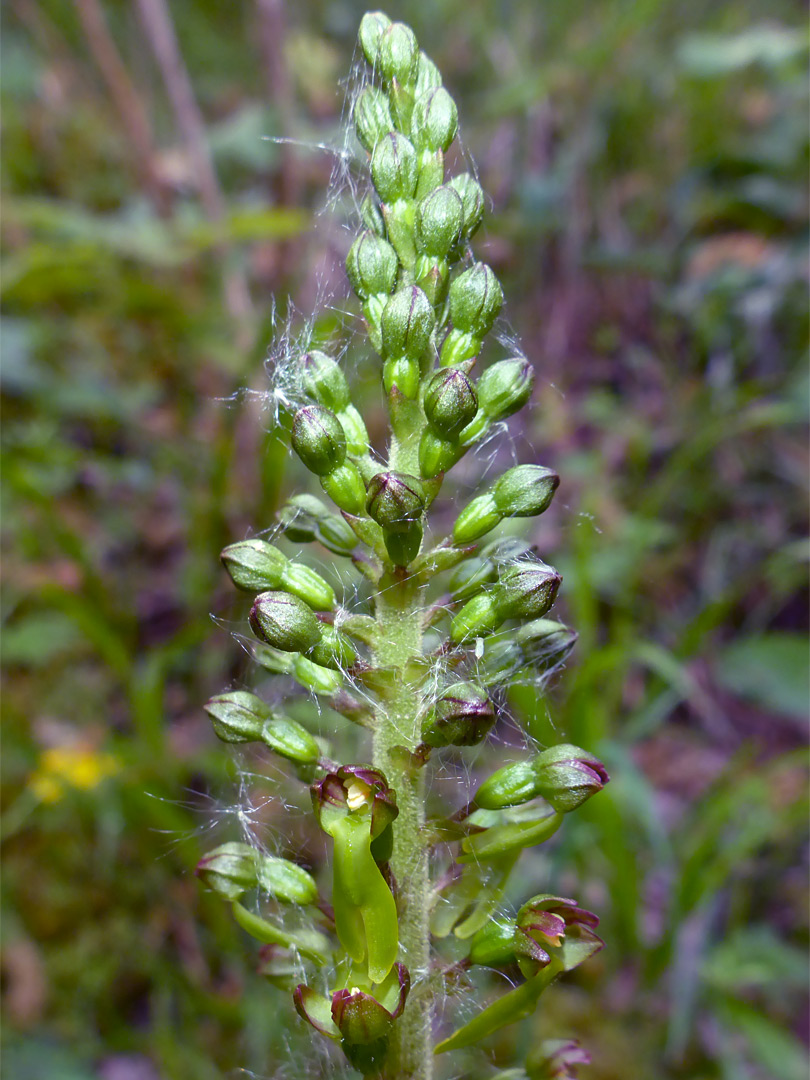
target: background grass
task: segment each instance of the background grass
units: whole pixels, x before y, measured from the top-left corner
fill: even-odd
[[[607,791],[570,821],[552,852],[525,857],[515,894],[545,881],[599,911],[608,948],[544,1003],[538,1017],[488,1043],[489,1061],[506,1064],[547,1034],[578,1035],[593,1052],[592,1078],[802,1080],[807,1074],[806,894],[807,544],[806,538],[807,306],[807,38],[803,6],[786,0],[567,0],[402,2],[388,12],[411,23],[459,102],[464,137],[495,210],[475,247],[502,277],[510,322],[539,371],[535,409],[512,430],[518,454],[556,467],[564,479],[557,502],[531,536],[566,577],[560,611],[581,633],[575,657],[548,693],[518,686],[510,701],[515,718],[541,741],[573,740],[601,754],[615,778]],[[268,835],[284,834],[283,811],[260,778],[242,778],[200,709],[207,696],[247,674],[245,655],[209,612],[237,627],[245,612],[224,581],[217,555],[223,544],[269,524],[283,494],[299,481],[249,389],[263,391],[274,294],[282,322],[288,293],[307,314],[324,283],[343,288],[323,246],[346,244],[339,220],[318,217],[334,160],[328,153],[261,139],[264,134],[342,146],[340,82],[349,70],[362,6],[352,0],[174,0],[168,7],[179,45],[169,78],[188,76],[204,124],[196,134],[172,105],[140,14],[146,3],[11,0],[4,10],[2,48],[4,571],[4,1059],[14,1080],[175,1080],[299,1074],[309,1041],[282,993],[255,974],[255,949],[190,873],[204,849],[239,835],[239,807]],[[376,401],[376,373],[358,363],[359,398]],[[320,854],[297,820],[289,850]],[[479,1057],[459,1066],[467,1077],[492,1074]],[[216,187],[199,184],[208,154]]]

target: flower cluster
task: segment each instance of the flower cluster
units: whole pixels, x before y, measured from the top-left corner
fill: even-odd
[[[520,539],[493,533],[506,521],[540,516],[551,503],[560,480],[553,470],[533,462],[510,467],[459,511],[446,537],[433,536],[428,515],[450,469],[531,398],[534,371],[525,356],[508,356],[483,366],[486,343],[503,306],[503,291],[493,268],[474,258],[470,243],[483,218],[484,194],[471,173],[447,176],[445,158],[457,134],[457,107],[410,28],[377,12],[364,16],[358,37],[371,74],[353,102],[353,128],[367,155],[371,187],[362,205],[362,225],[345,258],[348,279],[362,309],[390,421],[387,461],[372,446],[342,369],[325,344],[295,357],[301,398],[283,418],[292,449],[333,505],[311,494],[297,494],[280,510],[274,542],[255,538],[228,545],[221,558],[235,586],[253,595],[249,616],[256,659],[371,732],[367,762],[342,761],[338,751],[285,711],[242,689],[219,694],[206,705],[218,737],[229,743],[258,743],[287,761],[295,782],[309,784],[315,821],[327,838],[333,880],[327,897],[305,867],[238,842],[225,843],[201,860],[200,878],[232,905],[238,923],[262,942],[261,969],[273,983],[292,991],[296,1012],[324,1036],[339,1043],[350,1063],[365,1075],[430,1078],[434,1053],[465,1047],[531,1012],[545,987],[598,950],[597,917],[556,895],[535,895],[511,918],[498,916],[508,877],[523,850],[549,840],[569,814],[604,787],[609,776],[593,754],[569,744],[541,748],[496,770],[473,791],[465,806],[428,819],[425,781],[439,756],[444,767],[487,739],[499,720],[507,684],[528,672],[543,677],[560,665],[575,644],[575,633],[549,616],[563,579]],[[434,1006],[443,971],[464,972],[474,964],[514,970],[523,980],[434,1047]],[[544,1044],[525,1065],[529,1076],[564,1077],[587,1057],[569,1042]],[[347,571],[333,577],[317,573],[296,556],[310,542],[328,551]],[[351,566],[366,590],[349,611],[337,582],[349,580]],[[294,931],[285,929],[282,912],[293,903],[305,913]],[[301,959],[313,970],[305,983],[295,981]],[[440,866],[449,851],[451,861],[433,882],[429,865]],[[262,914],[244,899],[258,889]]]

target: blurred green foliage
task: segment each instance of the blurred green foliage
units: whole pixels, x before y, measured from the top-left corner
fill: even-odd
[[[562,497],[532,537],[565,574],[563,614],[581,633],[576,657],[548,693],[526,684],[509,701],[516,721],[542,742],[567,738],[600,754],[615,776],[609,789],[568,828],[550,854],[528,859],[515,888],[540,880],[602,913],[607,950],[530,1022],[491,1043],[495,1065],[544,1037],[578,1035],[594,1055],[591,1077],[799,1080],[806,1075],[806,795],[807,641],[806,440],[807,39],[800,6],[787,0],[573,0],[567,3],[402,2],[389,12],[411,23],[460,100],[464,137],[496,208],[479,249],[503,279],[510,321],[538,369],[540,391],[529,429],[512,432],[523,461],[532,448],[563,476]],[[9,1077],[63,1080],[214,1080],[245,1068],[265,1077],[311,1045],[281,994],[256,975],[253,948],[190,874],[205,847],[237,836],[246,816],[279,844],[270,784],[215,745],[200,706],[209,694],[246,677],[246,658],[208,613],[237,628],[245,614],[226,586],[216,556],[223,544],[268,525],[286,484],[283,447],[265,436],[263,361],[273,334],[272,297],[292,294],[302,311],[318,291],[324,229],[310,238],[334,161],[327,153],[263,139],[264,134],[342,145],[340,89],[363,6],[348,0],[278,2],[178,0],[169,6],[224,196],[225,214],[212,219],[134,4],[106,1],[100,6],[151,127],[154,152],[150,189],[79,12],[88,4],[11,0],[4,12],[2,50],[3,162],[2,278],[4,741],[4,1051]],[[287,844],[317,864],[319,845],[301,832]],[[235,303],[241,280],[251,289],[252,305]],[[489,1075],[470,1059],[465,1076]],[[338,1075],[321,1059],[309,1071]]]

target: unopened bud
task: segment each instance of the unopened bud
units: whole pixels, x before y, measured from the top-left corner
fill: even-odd
[[[238,587],[247,591],[258,592],[270,589],[279,589],[295,594],[316,610],[328,610],[334,607],[336,600],[333,589],[319,574],[304,565],[292,562],[266,541],[254,538],[231,545],[223,550],[221,558],[233,581]]]
[[[541,562],[520,563],[506,568],[501,575],[497,589],[497,602],[502,618],[531,619],[539,618],[546,614],[554,603],[562,581],[561,575],[553,568]]]
[[[271,709],[256,695],[243,691],[232,691],[212,697],[204,707],[211,720],[214,732],[222,741],[230,743],[241,743],[260,740],[263,727],[272,714]]]
[[[420,479],[411,475],[389,471],[375,475],[369,482],[366,509],[374,521],[388,532],[406,532],[414,522],[418,522],[424,512],[425,502],[424,489]]]
[[[477,263],[453,281],[450,287],[450,308],[454,329],[471,334],[480,340],[492,327],[503,305],[503,293],[499,281],[490,267],[482,263]]]
[[[379,39],[375,66],[380,72],[384,80],[389,83],[395,80],[403,86],[412,87],[416,83],[419,61],[419,49],[416,37],[410,27],[402,23],[394,22],[385,29]]]
[[[507,765],[495,771],[479,788],[475,795],[474,800],[476,806],[484,809],[493,810],[502,809],[522,804],[536,798],[539,792],[532,761],[528,760]]]
[[[350,405],[350,393],[347,380],[339,364],[321,350],[312,350],[303,356],[301,363],[301,372],[302,386],[305,393],[318,404],[338,414]]]
[[[310,874],[300,866],[288,860],[266,855],[246,844],[238,842],[231,842],[221,845],[207,855],[197,864],[196,873],[208,887],[230,900],[236,900],[247,890],[258,887],[271,894],[275,898],[287,903],[310,904],[317,900],[317,886]]]
[[[359,30],[359,40],[364,53],[369,64],[373,66],[376,64],[379,47],[382,36],[391,25],[391,20],[381,11],[366,13],[362,18]]]
[[[326,476],[342,464],[346,456],[346,438],[342,427],[335,414],[328,409],[318,405],[311,405],[298,410],[294,417],[291,438],[292,447],[309,470],[321,477]]]
[[[480,742],[490,730],[495,720],[494,705],[485,691],[471,682],[458,682],[445,689],[438,698],[432,711],[422,727],[422,739],[428,746],[439,747],[450,745],[471,746]]]
[[[450,94],[441,86],[416,98],[411,119],[411,136],[416,149],[420,151],[446,151],[455,137],[458,127],[458,116],[456,104]]]
[[[346,556],[351,555],[357,545],[357,537],[348,522],[341,516],[332,512],[316,497],[308,494],[301,494],[292,497],[279,513],[279,521],[286,537],[295,542],[309,542],[317,540],[335,554]]]
[[[395,358],[406,357],[417,361],[428,345],[436,321],[432,306],[422,290],[415,286],[399,289],[389,300],[383,312],[381,325],[383,349],[387,357]]]
[[[560,744],[544,751],[533,760],[538,791],[554,808],[559,813],[566,813],[574,810],[603,788],[609,779],[606,769],[598,758],[575,746],[568,744]]]
[[[354,110],[354,122],[359,141],[369,153],[373,153],[375,147],[380,140],[394,129],[387,96],[377,87],[370,86],[365,88],[357,100]]]
[[[409,199],[414,195],[418,177],[418,165],[416,152],[413,146],[406,137],[396,132],[392,132],[382,138],[375,147],[371,161],[371,173],[375,189],[384,204],[393,203],[402,199]]]
[[[320,641],[322,634],[322,626],[309,606],[296,596],[282,592],[270,591],[258,595],[250,612],[249,620],[251,627],[258,638],[277,649],[287,652],[305,652]]]
[[[466,375],[459,369],[453,368],[438,372],[429,380],[424,397],[424,409],[427,420],[436,433],[453,441],[461,431],[475,417],[478,407],[478,401],[474,387]]]
[[[419,251],[435,258],[444,259],[457,242],[463,223],[463,208],[460,196],[450,185],[443,185],[432,190],[417,206],[415,221],[415,236]]]
[[[306,657],[317,665],[337,671],[341,671],[350,667],[356,661],[356,652],[350,640],[332,626],[325,624],[321,624],[321,636],[318,642],[306,651]]]
[[[479,399],[479,407],[489,420],[496,421],[507,418],[525,405],[530,399],[534,381],[534,369],[527,359],[520,357],[497,362],[486,369],[478,380],[476,387]]]
[[[418,98],[428,91],[436,88],[442,85],[442,78],[438,69],[431,59],[423,52],[420,52],[417,80],[415,88],[415,96]]]
[[[536,465],[520,465],[507,470],[494,485],[492,492],[495,504],[504,517],[527,517],[542,514],[548,507],[559,484],[559,477],[552,470]]]
[[[485,202],[483,191],[478,183],[468,172],[453,178],[449,183],[457,192],[461,198],[463,209],[463,221],[462,234],[467,240],[474,234],[481,222],[483,215]]]
[[[346,260],[347,273],[354,290],[361,299],[367,300],[371,297],[391,293],[396,283],[398,264],[396,252],[392,246],[368,229],[354,241]]]
[[[346,462],[331,470],[329,474],[321,477],[321,486],[337,506],[346,513],[356,516],[362,513],[365,500],[365,486],[357,466],[350,462]]]

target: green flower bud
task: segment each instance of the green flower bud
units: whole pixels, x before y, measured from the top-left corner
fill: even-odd
[[[420,472],[423,479],[433,479],[453,466],[463,454],[465,449],[456,442],[435,434],[428,425],[423,432],[420,442],[419,452]]]
[[[375,147],[380,140],[394,129],[387,96],[377,87],[369,86],[364,89],[354,105],[354,123],[359,140],[368,153],[373,153]]]
[[[374,296],[386,295],[392,292],[396,283],[398,268],[398,260],[394,247],[367,229],[354,241],[346,260],[347,273],[355,293],[364,301]]]
[[[328,409],[318,405],[311,405],[301,409],[294,415],[291,438],[292,446],[306,467],[312,472],[321,477],[327,476],[345,461],[346,453],[346,438],[342,427],[336,416]]]
[[[359,42],[369,64],[375,66],[381,39],[386,30],[391,26],[391,20],[382,12],[367,12],[362,18],[359,30]]]
[[[419,522],[425,507],[425,497],[422,482],[415,476],[394,472],[384,472],[376,475],[369,482],[366,507],[369,516],[388,532],[406,532],[414,522]]]
[[[341,516],[330,512],[320,500],[310,494],[301,494],[292,497],[279,513],[279,521],[287,537],[294,542],[309,542],[317,540],[335,554],[346,556],[350,556],[359,542],[349,523]]]
[[[315,739],[301,724],[289,717],[271,715],[264,723],[261,733],[261,740],[270,749],[281,756],[299,764],[314,764],[320,759],[320,749]]]
[[[272,714],[270,708],[254,694],[242,691],[233,691],[228,693],[217,695],[210,699],[204,708],[211,719],[214,732],[222,741],[230,743],[241,743],[260,740],[263,727]]]
[[[475,417],[478,407],[478,401],[476,393],[470,381],[460,369],[454,368],[437,372],[430,380],[427,386],[423,404],[425,415],[432,429],[438,434],[450,440],[454,440],[465,426]]]
[[[477,263],[455,279],[450,287],[450,312],[455,330],[471,334],[480,339],[491,330],[503,304],[503,294],[499,281],[490,267],[482,263]]]
[[[463,213],[463,219],[462,236],[468,240],[475,232],[479,226],[483,217],[485,202],[483,191],[478,183],[468,172],[452,178],[449,183],[452,188],[457,191],[462,201]]]
[[[532,619],[539,618],[546,614],[555,601],[562,579],[555,569],[540,562],[534,563],[519,563],[505,569],[496,588],[498,610],[502,618]]]
[[[334,468],[328,475],[321,477],[321,486],[337,506],[346,513],[356,516],[362,514],[365,501],[365,486],[358,468],[351,461]]]
[[[371,232],[380,237],[384,238],[386,235],[386,224],[380,207],[377,201],[369,194],[364,197],[360,207],[360,212],[361,220]]]
[[[312,350],[303,356],[301,363],[302,386],[305,394],[318,404],[336,413],[343,411],[350,405],[350,395],[348,383],[339,364],[322,351]]]
[[[453,531],[453,541],[458,546],[465,546],[474,542],[487,533],[501,521],[503,516],[496,506],[492,493],[486,493],[473,499],[461,513],[454,524]]]
[[[296,596],[281,592],[269,591],[258,595],[249,615],[250,625],[257,637],[273,647],[286,652],[305,652],[320,641],[322,634],[322,625],[308,605]]]
[[[474,964],[495,967],[505,965],[514,961],[515,955],[514,935],[515,931],[515,920],[511,919],[507,921],[492,919],[473,935],[470,945],[469,960]]]
[[[480,409],[491,422],[504,419],[516,412],[530,400],[534,379],[534,368],[525,358],[518,357],[497,362],[486,369],[478,380],[477,387]]]
[[[439,696],[431,713],[422,726],[422,740],[430,747],[440,747],[450,745],[471,746],[480,742],[490,730],[495,720],[494,705],[485,691],[470,682],[457,682],[449,687]]]
[[[536,798],[539,793],[533,762],[531,760],[516,762],[498,769],[480,786],[474,798],[474,802],[477,807],[490,810],[502,809],[522,804]]]
[[[559,484],[559,477],[552,470],[536,465],[522,465],[511,468],[501,476],[494,486],[492,491],[494,502],[504,517],[527,517],[542,514],[548,507]]]
[[[463,209],[460,197],[454,189],[447,184],[434,189],[417,205],[415,221],[415,233],[418,251],[438,259],[444,259],[457,242],[463,222]]]
[[[519,627],[517,631],[487,640],[478,674],[487,686],[507,681],[520,672],[527,672],[534,676],[551,672],[565,660],[573,648],[577,638],[576,632],[557,622],[545,619],[536,619]]]
[[[269,589],[281,589],[285,569],[289,564],[289,560],[277,549],[265,541],[256,539],[243,541],[229,545],[221,553],[221,560],[236,587],[246,591],[257,592]]]
[[[246,844],[238,842],[229,842],[220,846],[200,860],[195,872],[208,887],[230,900],[237,900],[247,890],[258,887],[269,893],[275,898],[284,902],[304,904],[313,903],[317,898],[317,886],[310,874],[300,866],[288,860],[266,855]]]
[[[481,593],[471,598],[454,617],[451,623],[450,634],[451,641],[455,644],[460,644],[469,638],[474,637],[484,636],[495,630],[503,620],[496,602],[494,591]]]
[[[390,83],[395,80],[403,86],[413,86],[416,82],[419,64],[419,49],[416,37],[410,27],[402,23],[394,22],[385,29],[379,39],[375,66],[380,72],[385,82]]]
[[[446,151],[455,137],[458,127],[458,116],[456,104],[444,87],[438,87],[416,98],[411,119],[411,137],[417,151]]]
[[[577,747],[569,744],[560,744],[544,751],[535,758],[533,764],[538,792],[551,804],[558,813],[566,813],[575,809],[603,788],[609,779],[605,766],[596,757]]]
[[[350,667],[356,661],[356,652],[350,640],[333,627],[327,624],[321,624],[321,639],[306,652],[306,658],[310,660],[315,664],[336,671],[340,671]]]
[[[430,90],[434,89],[442,85],[442,78],[438,69],[431,59],[422,51],[419,58],[417,81],[415,88],[415,95],[417,99]]]
[[[415,193],[418,176],[418,167],[416,151],[408,139],[397,132],[392,132],[382,138],[374,148],[371,161],[371,172],[374,186],[383,204],[393,203],[402,199],[410,199]]]
[[[388,393],[395,384],[404,396],[411,399],[417,396],[420,378],[419,359],[429,344],[435,321],[432,305],[423,291],[415,285],[399,290],[390,298],[383,312],[381,322],[381,336],[383,352],[386,357],[383,373],[384,385]]]
[[[331,610],[337,602],[332,587],[318,574],[306,566],[292,562],[270,544],[262,540],[255,539],[240,542],[229,546],[223,550],[221,558],[235,584],[243,590],[255,592],[271,589],[279,589],[295,594],[316,610]]]

